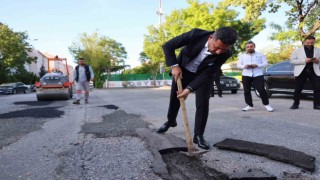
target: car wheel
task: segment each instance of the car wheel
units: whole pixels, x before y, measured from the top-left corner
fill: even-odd
[[[236,94],[237,92],[237,90],[231,90],[232,95],[233,94]]]
[[[270,91],[267,83],[264,83],[264,87],[266,91],[268,98],[270,98],[272,94]],[[260,97],[260,93],[255,89],[254,90],[255,94],[259,97]]]
[[[73,90],[72,85],[69,89],[69,95],[71,99],[73,96]]]

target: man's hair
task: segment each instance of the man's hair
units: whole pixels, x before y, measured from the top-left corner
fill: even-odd
[[[79,60],[86,60],[82,57],[80,57]]]
[[[252,45],[256,46],[254,42],[252,41],[248,41],[245,45],[250,44],[254,44]]]
[[[228,45],[233,45],[236,41],[238,37],[237,32],[231,27],[222,27],[218,29],[214,32],[213,36],[215,40],[219,40],[219,38],[221,42]]]
[[[305,40],[305,41],[308,40],[312,40],[310,39],[314,40],[317,39],[313,36],[310,35],[306,37]]]

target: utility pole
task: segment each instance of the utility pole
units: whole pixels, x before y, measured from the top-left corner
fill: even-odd
[[[159,27],[163,26],[162,25],[162,18],[164,14],[163,12],[162,5],[162,0],[159,0],[159,8],[156,13],[158,14],[159,18]]]
[[[162,0],[159,0],[159,8],[156,13],[158,14],[159,18],[159,28],[161,31],[162,25],[162,18],[164,14],[162,7]],[[165,70],[164,63],[160,63],[160,73],[162,73],[163,79],[163,86],[165,86],[166,85],[165,80]]]

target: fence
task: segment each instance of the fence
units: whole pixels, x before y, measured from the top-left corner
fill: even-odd
[[[153,75],[149,74],[114,74],[110,75],[110,78],[108,82],[107,80],[107,76],[103,76],[104,81],[106,81],[106,85],[108,84],[110,88],[115,87],[151,87],[158,86],[171,85],[172,76],[171,78],[168,73],[164,73],[166,74],[157,74],[156,81],[154,81]],[[224,74],[227,76],[231,76],[240,80],[241,80],[241,73],[239,72],[225,72]]]

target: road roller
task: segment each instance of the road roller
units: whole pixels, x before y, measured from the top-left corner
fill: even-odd
[[[48,58],[48,71],[50,68],[50,62],[53,61],[65,61],[66,69],[66,74],[63,74],[63,72],[56,68],[51,69],[51,70],[42,77],[41,76],[40,81],[35,83],[36,91],[36,96],[38,101],[62,100],[69,100],[73,95],[72,84],[69,79],[69,73],[68,69],[67,60],[66,58],[60,58],[57,56],[53,58]]]

